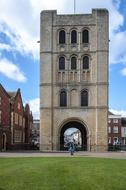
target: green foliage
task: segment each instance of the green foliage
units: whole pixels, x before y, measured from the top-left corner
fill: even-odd
[[[65,158],[60,158],[0,158],[0,190],[126,190],[126,161],[124,160],[109,159],[93,158],[71,157]]]

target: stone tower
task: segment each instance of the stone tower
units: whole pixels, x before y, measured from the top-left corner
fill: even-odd
[[[80,130],[82,137],[82,150],[96,151],[107,150],[107,140],[108,96],[108,58],[109,54],[108,21],[108,11],[105,9],[93,9],[91,14],[58,15],[56,11],[41,11],[40,38],[40,150],[62,150],[64,141],[64,133],[66,129],[74,127]]]

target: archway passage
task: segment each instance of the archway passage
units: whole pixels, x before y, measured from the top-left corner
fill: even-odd
[[[67,146],[66,148],[65,143],[64,137],[65,131],[71,128],[75,128],[79,130],[81,134],[81,146],[80,150],[86,151],[87,149],[87,131],[85,126],[79,122],[75,121],[73,121],[66,123],[62,128],[60,134],[60,150],[67,150]]]

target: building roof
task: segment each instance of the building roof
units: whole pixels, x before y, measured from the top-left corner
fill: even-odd
[[[11,98],[14,98],[16,96],[17,92],[7,92]]]
[[[116,115],[112,113],[113,112],[108,111],[108,115]]]

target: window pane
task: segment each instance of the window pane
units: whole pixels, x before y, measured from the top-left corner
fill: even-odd
[[[59,60],[59,70],[64,70],[65,68],[65,58],[64,57],[60,57]]]
[[[88,56],[84,56],[83,59],[83,69],[89,69],[89,57]]]
[[[72,57],[71,60],[71,69],[74,70],[76,69],[76,57]]]
[[[73,30],[71,33],[71,43],[77,43],[77,34],[76,30]]]
[[[64,44],[65,42],[65,31],[63,30],[62,29],[59,33],[59,42],[60,44]]]
[[[84,30],[82,33],[82,43],[89,43],[89,34],[88,30]]]
[[[118,126],[114,126],[113,129],[113,133],[118,133]]]
[[[85,90],[81,92],[81,106],[88,106],[88,92]]]
[[[67,95],[65,91],[62,91],[60,94],[60,106],[62,107],[66,107],[67,105]]]

